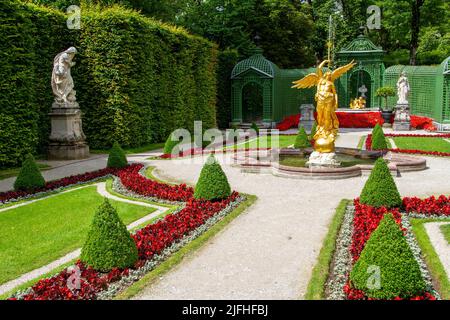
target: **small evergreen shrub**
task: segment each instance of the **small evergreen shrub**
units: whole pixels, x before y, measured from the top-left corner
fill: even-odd
[[[255,134],[259,135],[259,130],[260,130],[258,126],[255,122],[252,122],[251,126],[251,130],[252,129],[257,133]]]
[[[365,292],[368,297],[379,299],[392,299],[396,297],[407,298],[418,296],[423,294],[426,288],[426,285],[422,277],[419,266],[404,236],[402,231],[391,214],[386,214],[367,242],[358,260],[351,271],[350,278],[352,285],[356,288]],[[379,282],[374,278],[376,270],[380,270],[380,274]]]
[[[99,271],[106,272],[114,268],[125,268],[133,266],[138,258],[138,251],[135,242],[128,231],[126,227],[119,217],[116,210],[112,206],[106,198],[104,203],[98,208],[94,216],[91,227],[81,253],[81,261]]]
[[[360,198],[360,203],[376,207],[388,207],[386,208],[398,207],[402,205],[402,200],[394,180],[391,174],[386,162],[383,158],[379,158],[375,163],[374,167],[361,193]]]
[[[32,190],[40,188],[45,186],[45,180],[40,171],[32,155],[28,154],[25,158],[20,171],[14,183],[14,188],[16,191],[21,190]]]
[[[317,123],[315,120],[314,123],[313,123],[309,137],[310,140],[313,140],[315,135],[317,131]]]
[[[165,143],[164,150],[163,149],[164,154],[171,154],[173,150],[180,142],[179,140],[173,140],[172,134],[170,134]]]
[[[118,143],[119,142],[114,142],[114,143],[110,151],[107,164],[107,167],[112,168],[121,168],[125,167],[129,164],[128,163],[125,152],[123,150]]]
[[[382,127],[377,123],[372,132],[372,150],[384,150],[388,148],[385,136]]]
[[[209,200],[209,201],[216,200],[225,199],[231,195],[231,189],[227,178],[220,165],[215,158],[212,153],[207,160],[201,171],[199,179],[196,185],[194,194],[194,198],[198,199]]]
[[[303,126],[301,126],[295,140],[294,147],[294,148],[299,149],[308,148],[306,147],[311,147],[311,144],[308,138],[308,136]]]

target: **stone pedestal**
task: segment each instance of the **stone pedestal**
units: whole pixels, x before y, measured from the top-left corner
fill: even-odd
[[[410,118],[410,111],[409,104],[405,103],[407,104],[397,104],[395,108],[395,116],[393,126],[393,130],[398,131],[408,131],[411,129]]]
[[[334,168],[340,166],[340,162],[336,160],[336,155],[334,152],[330,153],[323,153],[315,151],[310,155],[310,156],[306,165],[311,168],[312,167],[330,167]]]
[[[301,115],[299,125],[304,126],[305,130],[310,131],[312,128],[313,124],[315,120],[314,115],[315,108],[313,104],[302,104],[300,108],[300,113]]]
[[[89,148],[85,141],[85,136],[82,129],[81,111],[77,102],[69,103],[61,103],[55,102],[52,106],[52,110],[49,115],[51,119],[51,134],[49,140],[48,156],[49,160],[74,160],[89,158]]]

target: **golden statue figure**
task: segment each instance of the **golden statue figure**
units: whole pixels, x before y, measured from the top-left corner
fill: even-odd
[[[365,98],[361,96],[362,97],[356,98],[351,100],[350,105],[350,109],[355,110],[360,110],[365,108],[366,104],[366,100]]]
[[[306,76],[302,79],[294,82],[293,88],[309,88],[317,85],[317,91],[315,97],[317,105],[316,109],[317,115],[317,131],[314,137],[315,142],[314,147],[314,151],[321,153],[333,153],[335,149],[335,142],[339,129],[339,122],[335,112],[338,107],[338,98],[334,84],[334,81],[351,69],[356,63],[352,62],[333,71],[328,71],[323,74],[322,69],[326,64],[330,64],[330,60],[324,60],[317,69],[317,73],[312,73]]]

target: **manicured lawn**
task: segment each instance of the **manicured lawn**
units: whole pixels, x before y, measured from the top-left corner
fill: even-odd
[[[442,233],[443,233],[445,238],[450,245],[450,223],[448,224],[442,225],[440,228]]]
[[[251,138],[248,142],[244,142],[238,143],[233,146],[226,147],[226,150],[231,150],[235,149],[235,150],[251,148],[266,148],[275,147],[279,146],[281,148],[285,148],[289,146],[294,144],[296,136],[294,135],[275,135],[273,136],[262,136],[258,138]]]
[[[16,278],[22,274],[47,264],[82,246],[88,231],[95,210],[103,202],[103,197],[97,193],[95,186],[89,186],[82,189],[60,194],[53,197],[0,213],[0,284]],[[119,215],[126,225],[154,211],[154,209],[110,200],[113,206],[117,208]]]
[[[394,137],[393,139],[395,143],[399,149],[408,149],[428,151],[445,152],[450,152],[450,142],[445,141],[443,138],[427,137]]]
[[[18,175],[21,168],[19,166],[18,168],[14,168],[2,169],[0,171],[0,180],[1,180]],[[50,166],[42,164],[38,164],[38,167],[42,170],[47,170],[51,168]]]

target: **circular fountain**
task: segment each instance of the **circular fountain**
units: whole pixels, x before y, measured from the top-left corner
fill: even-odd
[[[301,149],[279,149],[251,151],[240,152],[233,155],[234,164],[242,169],[243,172],[266,173],[271,173],[277,176],[304,179],[342,179],[355,177],[369,174],[373,167],[375,162],[379,157],[383,157],[388,163],[388,167],[393,175],[400,175],[401,172],[425,170],[427,168],[425,159],[419,157],[380,151],[367,151],[349,148],[337,148],[335,149],[336,159],[341,165],[332,167],[322,166],[308,166],[307,161],[314,150],[311,148]]]

